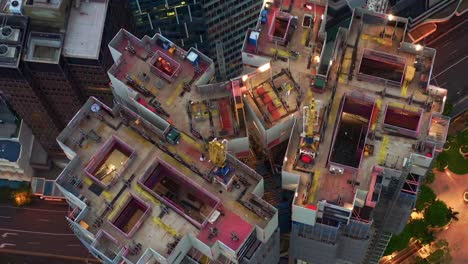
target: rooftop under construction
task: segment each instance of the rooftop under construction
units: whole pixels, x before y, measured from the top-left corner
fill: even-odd
[[[122,89],[122,97],[126,94],[145,107],[150,111],[175,124],[177,128],[190,134],[199,139],[212,139],[217,137],[230,138],[242,137],[246,135],[246,130],[241,127],[244,122],[244,116],[238,117],[236,109],[233,105],[231,84],[226,84],[223,89],[214,90],[198,88],[213,76],[214,70],[213,61],[193,47],[188,52],[177,46],[162,36],[157,34],[154,38],[145,37],[141,40],[122,29],[109,45],[111,49],[119,53],[117,62],[109,71],[114,89]],[[130,88],[120,88],[123,85]]]
[[[296,260],[330,263],[339,259],[355,263],[363,263],[368,248],[377,245],[381,233],[373,231],[375,219],[379,219],[393,233],[400,232],[413,208],[422,181],[433,159],[441,151],[446,138],[450,119],[442,115],[447,90],[429,85],[436,50],[404,42],[408,20],[355,8],[348,28],[340,28],[334,37],[327,38],[324,23],[327,10],[326,1],[304,1],[268,3],[260,15],[257,27],[247,32],[242,51],[246,74],[222,83],[211,83],[214,72],[212,60],[194,48],[185,51],[161,35],[139,39],[122,29],[109,44],[115,63],[108,72],[117,104],[112,109],[93,98],[89,99],[57,139],[71,160],[57,182],[76,200],[75,211],[68,216],[77,234],[90,234],[90,244],[112,262],[121,258],[130,263],[154,260],[158,263],[179,263],[182,255],[200,261],[239,262],[267,242],[278,227],[278,210],[265,201],[269,179],[249,167],[265,157],[282,161],[277,168],[270,169],[292,195],[292,224],[290,257]],[[252,165],[238,160],[253,153],[259,153]],[[385,218],[386,205],[397,217]],[[327,68],[325,75],[317,73],[320,65]],[[271,157],[285,150],[285,156]]]
[[[331,64],[329,81],[327,87],[333,88],[334,99],[330,100],[320,94],[315,96],[321,104],[329,106],[325,115],[326,128],[315,118],[316,133],[321,132],[313,142],[317,142],[311,157],[304,157],[303,144],[306,128],[311,122],[297,120],[293,129],[284,163],[283,170],[300,176],[294,204],[312,211],[317,210],[317,202],[323,201],[355,211],[353,218],[362,219],[363,208],[367,208],[367,220],[370,221],[370,210],[378,199],[378,191],[374,191],[375,184],[382,181],[382,166],[402,171],[411,155],[420,155],[431,159],[440,148],[447,135],[448,118],[439,115],[445,101],[446,90],[428,85],[427,78],[431,71],[435,53],[432,49],[402,42],[407,21],[400,18],[387,19],[371,12],[356,9],[347,34],[341,36],[347,47],[338,54],[339,62]],[[428,139],[435,116],[443,119],[444,129],[439,131],[438,137],[440,141],[436,143]],[[407,183],[408,192],[415,195],[422,176],[426,172],[413,172],[412,180]],[[283,187],[294,188],[295,184],[291,185],[283,179]],[[308,169],[301,166],[306,160],[309,164]],[[314,113],[320,117],[324,113],[318,110]],[[326,91],[327,97],[333,91]],[[391,72],[396,76],[390,76],[387,72]],[[336,39],[340,40],[340,32]],[[304,101],[305,107],[309,103]]]
[[[74,156],[70,164],[57,180],[58,184],[70,192],[77,186],[81,186],[77,189],[88,206],[82,211],[78,207],[69,215],[70,219],[76,221],[85,230],[96,236],[95,242],[101,246],[112,241],[118,241],[107,249],[109,260],[117,256],[121,250],[126,251],[122,256],[134,263],[141,258],[147,248],[155,251],[165,258],[169,257],[179,240],[192,233],[201,241],[211,247],[219,240],[235,253],[256,228],[265,229],[275,215],[275,209],[260,198],[257,187],[262,184],[261,176],[228,154],[226,161],[232,181],[223,183],[224,176],[219,176],[216,171],[216,164],[200,158],[204,150],[203,146],[183,132],[177,145],[164,143],[152,126],[126,107],[118,105],[112,110],[91,97],[62,133],[58,139]],[[137,244],[144,246],[143,250],[134,250]]]

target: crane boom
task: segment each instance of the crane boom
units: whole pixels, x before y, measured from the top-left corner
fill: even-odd
[[[216,138],[211,141],[208,144],[209,159],[213,162],[213,164],[220,168],[223,168],[226,164],[227,143],[227,140],[225,139],[221,141],[217,140],[217,138]]]

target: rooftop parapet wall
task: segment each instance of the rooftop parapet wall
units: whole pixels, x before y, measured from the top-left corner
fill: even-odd
[[[390,133],[391,132],[396,132],[403,135],[408,136],[415,138],[418,138],[420,132],[424,109],[395,102],[390,102],[387,106],[385,110],[384,119],[384,129],[388,129]]]
[[[426,139],[427,143],[433,144],[438,152],[442,151],[442,148],[447,138],[449,125],[450,123],[450,118],[437,113],[433,113],[431,116],[428,131],[428,135]]]
[[[160,159],[157,159],[146,171],[140,178],[138,182],[139,185],[153,195],[159,200],[164,202],[175,211],[184,217],[199,228],[203,228],[207,223],[209,215],[210,217],[220,204],[220,199],[209,193],[200,186],[188,178],[178,171],[174,167]],[[171,200],[163,190],[167,190],[171,194],[178,196],[184,195],[187,200],[181,201],[186,205],[188,205],[194,209],[198,208],[199,211],[203,210],[205,214],[205,219],[194,219],[188,214],[182,206]],[[167,181],[171,183],[164,185]]]
[[[125,199],[124,205],[119,208],[115,208],[114,211],[119,209],[119,212],[115,214],[109,216],[108,221],[113,227],[127,238],[131,238],[137,231],[144,222],[149,215],[151,211],[151,206],[140,198],[132,194],[128,194],[124,199]]]
[[[341,108],[338,114],[334,139],[330,149],[329,162],[338,166],[343,166],[353,171],[359,169],[363,155],[364,146],[370,126],[370,120],[374,107],[375,107],[374,98],[358,93],[349,93],[343,96]],[[348,144],[344,142],[349,141]]]
[[[365,49],[359,63],[358,78],[380,81],[386,84],[393,86],[400,87],[402,84],[404,78],[406,66],[407,63],[405,58],[396,56],[389,54],[381,52],[375,50]]]
[[[29,36],[27,45],[28,45],[27,53],[25,55],[24,60],[33,62],[50,63],[57,63],[59,62],[62,49],[63,40],[63,36],[60,34],[47,33],[37,32],[31,32]]]
[[[273,16],[272,22],[271,22],[268,34],[269,38],[270,41],[277,42],[281,45],[285,44],[289,29],[289,26],[291,22],[292,16],[289,14],[284,12],[278,11],[276,11]]]
[[[84,170],[86,174],[98,184],[105,188],[110,188],[122,175],[131,162],[135,159],[136,154],[135,150],[116,136],[112,136],[94,156],[93,156]],[[118,164],[113,164],[116,160]],[[106,179],[110,177],[110,179]]]

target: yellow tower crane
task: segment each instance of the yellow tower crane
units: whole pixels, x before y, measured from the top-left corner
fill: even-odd
[[[227,144],[227,140],[225,139],[221,141],[217,140],[217,138],[214,139],[208,143],[208,148],[209,158],[213,163],[216,166],[220,168],[224,168],[226,164]]]
[[[315,128],[317,116],[316,106],[316,102],[314,97],[312,93],[311,92],[310,103],[308,106],[304,106],[303,111],[303,132],[302,137],[304,138],[303,145],[309,145],[313,144],[314,140],[315,132],[314,128]]]

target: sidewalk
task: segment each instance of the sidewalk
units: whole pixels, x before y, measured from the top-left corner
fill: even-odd
[[[437,238],[444,239],[448,241],[451,254],[453,259],[453,263],[468,263],[468,250],[465,249],[468,242],[468,204],[463,203],[463,193],[465,189],[468,189],[468,175],[457,175],[449,171],[445,172],[441,172],[435,171],[436,179],[431,185],[431,187],[434,191],[439,199],[444,201],[449,207],[453,207],[455,211],[459,212],[459,221],[453,221],[449,228],[436,234]]]

